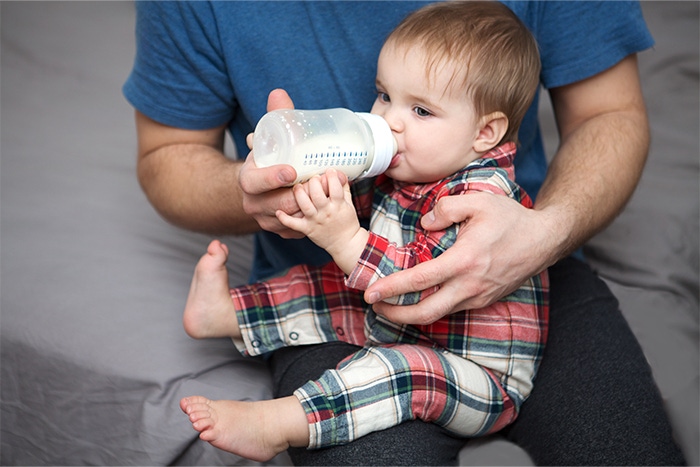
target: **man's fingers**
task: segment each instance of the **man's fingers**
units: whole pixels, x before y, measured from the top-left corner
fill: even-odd
[[[397,324],[422,325],[429,325],[449,314],[452,310],[452,303],[444,300],[444,296],[437,293],[431,295],[414,305],[400,306],[402,305],[394,305],[384,302],[379,302],[373,305],[374,311],[378,314]]]
[[[269,93],[268,97],[267,106],[267,111],[269,112],[274,110],[283,109],[293,109],[294,105],[291,99],[285,90],[281,89],[275,89]],[[249,133],[246,137],[246,142],[249,149],[252,149],[253,139],[253,133]]]
[[[449,270],[441,266],[441,262],[436,259],[416,265],[409,269],[400,271],[380,279],[370,286],[365,293],[365,299],[368,303],[373,304],[389,298],[411,292],[422,291],[441,284],[450,277]]]
[[[281,164],[263,168],[258,168],[255,164],[253,156],[249,155],[245,162],[241,167],[239,175],[239,182],[241,187],[246,194],[253,195],[258,195],[287,186],[292,183],[296,178],[296,171],[291,165]]]
[[[282,109],[293,109],[294,105],[292,100],[286,91],[282,89],[275,89],[269,93],[268,97],[267,106],[267,111]]]
[[[472,193],[474,194],[451,196],[444,196],[438,201],[433,210],[425,214],[421,219],[422,227],[428,230],[442,230],[456,223],[463,222],[472,216],[475,211],[471,204],[465,201],[472,200],[478,203],[478,197],[491,195],[484,193]]]

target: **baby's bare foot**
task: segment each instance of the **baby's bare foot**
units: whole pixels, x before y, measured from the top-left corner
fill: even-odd
[[[305,414],[299,402],[294,396],[266,401],[250,402],[222,400],[214,401],[198,396],[181,399],[180,408],[187,414],[194,429],[200,432],[200,438],[218,448],[252,460],[263,462],[269,460],[279,453],[291,446],[308,446],[308,427]]]
[[[195,270],[185,308],[183,319],[183,324],[187,334],[194,338],[235,337],[240,337],[240,332],[237,321],[235,309],[229,292],[228,273],[225,265],[228,255],[228,248],[218,240],[214,240],[210,244],[207,251],[198,262]]]

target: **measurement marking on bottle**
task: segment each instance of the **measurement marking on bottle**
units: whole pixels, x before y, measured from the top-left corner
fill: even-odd
[[[336,166],[356,166],[360,165],[364,166],[367,162],[368,158],[368,151],[358,152],[339,152],[306,153],[303,157],[303,165],[306,166],[329,167]]]

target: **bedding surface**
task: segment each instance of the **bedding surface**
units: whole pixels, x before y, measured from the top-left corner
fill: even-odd
[[[217,465],[249,463],[199,442],[177,404],[182,396],[202,393],[218,398],[255,399],[270,397],[268,372],[262,361],[242,359],[228,340],[194,341],[182,329],[182,310],[193,268],[210,239],[182,231],[164,223],[143,197],[135,177],[135,138],[132,110],[120,93],[133,58],[133,4],[126,2],[2,2],[2,12],[2,309],[2,465],[31,465]],[[227,239],[241,265],[231,279],[243,283],[250,256],[248,239]]]
[[[222,452],[201,441],[177,406],[182,395],[201,394],[214,398],[253,400],[272,397],[265,361],[240,357],[229,340],[194,341],[182,330],[182,312],[194,266],[211,238],[169,226],[151,208],[136,182],[133,112],[121,95],[121,86],[129,73],[134,51],[134,10],[131,2],[0,2],[1,55],[0,108],[0,461],[1,465],[252,465],[250,461]],[[698,455],[698,248],[699,198],[698,4],[694,2],[643,2],[643,11],[658,45],[639,57],[653,140],[648,166],[637,192],[619,219],[587,245],[586,255],[620,299],[622,309],[645,350],[668,409],[676,436],[692,466],[700,463]],[[526,465],[531,461],[521,449],[495,436],[470,444],[459,457],[462,465]],[[245,282],[251,258],[251,238],[224,238],[232,252],[229,263],[232,286]],[[557,145],[551,124],[546,132],[550,151]],[[284,454],[270,464],[288,464]]]

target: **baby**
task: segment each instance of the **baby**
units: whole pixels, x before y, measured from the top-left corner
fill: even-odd
[[[397,325],[376,314],[362,299],[362,291],[379,278],[438,256],[455,242],[459,225],[437,232],[421,229],[420,219],[441,197],[481,192],[508,197],[530,208],[531,200],[513,180],[518,127],[537,89],[540,64],[536,43],[526,27],[504,6],[496,2],[451,2],[429,5],[408,16],[388,37],[379,55],[376,81],[377,97],[371,111],[385,118],[398,142],[398,151],[386,173],[372,180],[346,184],[332,171],[292,188],[302,217],[292,217],[279,210],[277,217],[284,226],[302,233],[330,254],[334,262],[321,267],[297,265],[278,278],[229,290],[226,266],[228,247],[214,240],[196,268],[183,319],[186,331],[194,338],[231,337],[245,355],[261,355],[288,346],[340,341],[357,345],[359,350],[314,381],[310,381],[287,397],[260,402],[214,401],[198,396],[184,398],[180,405],[203,440],[247,458],[264,461],[292,446],[318,448],[341,444],[414,418],[438,424],[459,436],[470,437],[493,433],[513,421],[530,393],[546,340],[548,312],[548,279],[546,270],[528,280],[517,290],[485,308],[460,311],[427,325]],[[435,290],[395,297],[398,304],[415,303]],[[360,219],[371,217],[369,231],[361,227]]]

